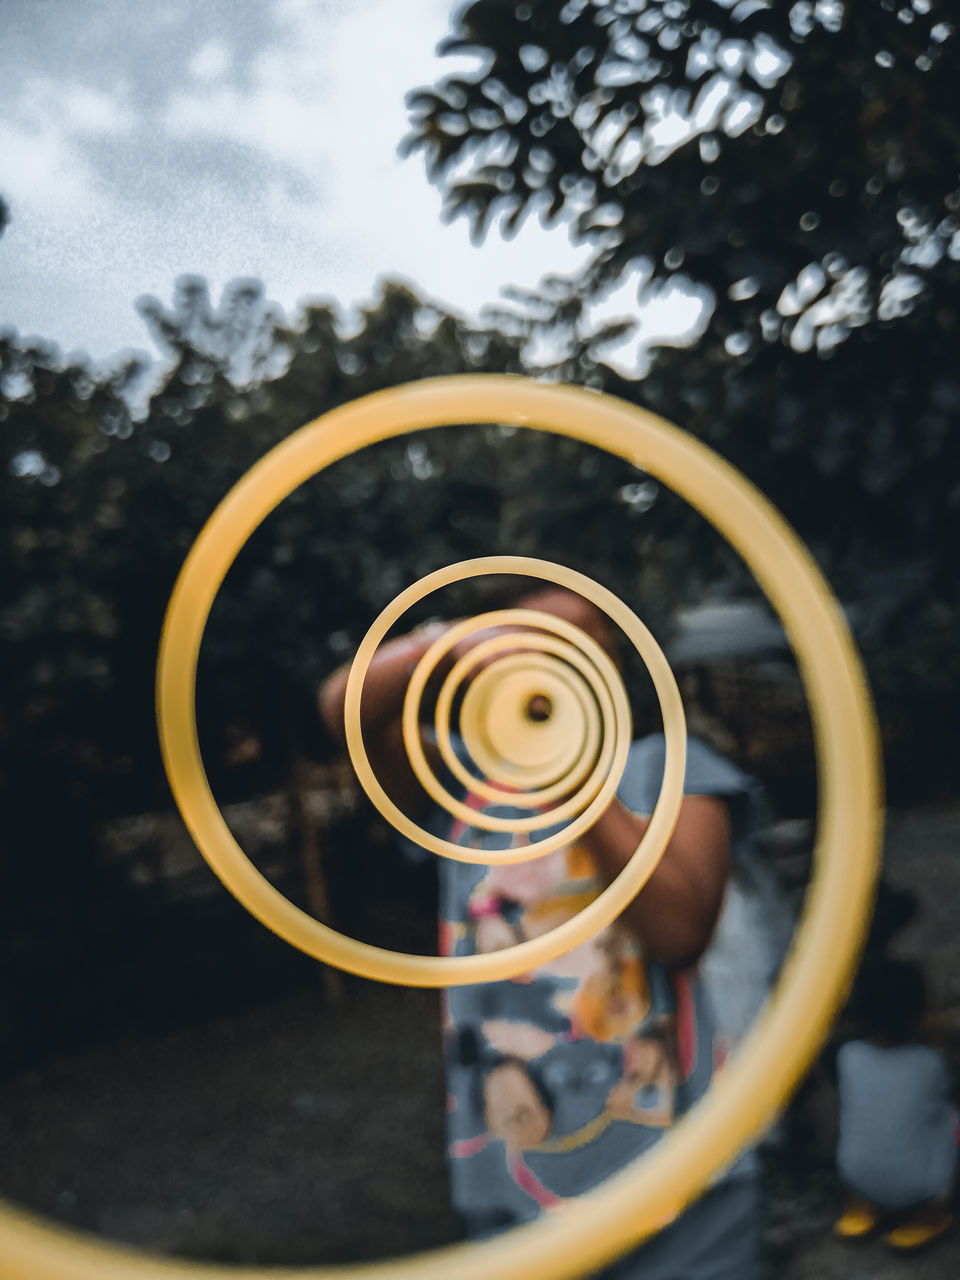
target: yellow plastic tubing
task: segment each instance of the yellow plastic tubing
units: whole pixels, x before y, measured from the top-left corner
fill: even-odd
[[[590,937],[620,914],[648,879],[671,835],[682,802],[686,741],[682,702],[670,666],[650,632],[616,596],[586,576],[559,565],[529,557],[493,556],[453,564],[424,577],[396,597],[381,613],[362,640],[348,677],[344,711],[347,740],[352,762],[366,794],[399,832],[439,855],[473,863],[516,863],[538,857],[570,843],[596,821],[612,799],[627,759],[631,721],[628,701],[614,664],[595,641],[567,621],[525,608],[497,611],[455,624],[427,649],[412,674],[403,709],[403,731],[406,748],[419,780],[439,804],[465,821],[494,830],[527,830],[573,818],[565,828],[532,844],[495,852],[471,849],[437,837],[409,819],[386,795],[370,764],[363,745],[360,710],[363,681],[375,651],[392,626],[418,600],[434,589],[463,577],[505,573],[547,578],[591,599],[620,625],[645,660],[660,701],[666,740],[664,776],[651,821],[637,850],[619,876],[592,902],[572,918],[544,934],[496,952],[466,956],[419,956],[386,951],[345,937],[298,911],[294,929],[287,911],[292,906],[260,876],[248,883],[243,874],[253,868],[231,837],[223,846],[226,857],[213,861],[209,845],[198,844],[229,888],[254,914],[292,944],[345,969],[388,982],[441,987],[508,978],[549,962]],[[448,794],[430,770],[421,745],[416,708],[435,658],[464,636],[493,622],[549,628],[578,650],[576,661],[590,659],[599,678],[593,688],[606,711],[610,764],[596,794],[584,805],[582,792],[546,815],[509,819],[480,815]],[[495,641],[481,642],[470,656],[477,657]],[[536,643],[549,649],[555,637],[543,636]],[[220,817],[217,830],[226,830]]]
[[[473,376],[422,382],[349,404],[300,430],[264,458],[223,500],[188,558],[170,606],[161,646],[158,686],[162,747],[175,793],[199,844],[205,848],[215,820],[196,741],[193,706],[197,653],[210,604],[237,550],[274,504],[319,468],[375,440],[434,425],[492,421],[545,430],[580,439],[628,459],[680,493],[722,532],[744,558],[779,613],[798,660],[811,710],[817,758],[820,799],[814,873],[803,916],[772,1001],[708,1095],[638,1162],[556,1212],[490,1241],[379,1263],[348,1267],[263,1269],[160,1260],[90,1240],[8,1208],[0,1215],[0,1280],[269,1280],[492,1280],[571,1280],[608,1262],[674,1217],[782,1105],[813,1058],[851,979],[871,909],[877,862],[881,790],[875,721],[861,668],[837,604],[805,549],[779,515],[745,479],[703,445],[649,413],[596,393],[502,376]]]

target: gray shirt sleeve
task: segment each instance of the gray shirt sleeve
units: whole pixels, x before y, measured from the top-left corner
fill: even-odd
[[[732,843],[735,854],[743,851],[750,846],[765,821],[765,807],[761,788],[756,781],[699,739],[688,737],[684,792],[688,795],[710,795],[725,799],[730,810],[732,827]],[[641,815],[651,813],[658,797],[664,772],[665,740],[662,734],[654,734],[632,744],[628,761],[618,792],[618,797],[626,807]]]

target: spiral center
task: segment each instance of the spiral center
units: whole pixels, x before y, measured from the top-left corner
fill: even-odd
[[[527,719],[535,723],[543,723],[550,719],[553,712],[553,704],[549,696],[543,693],[535,693],[527,700],[524,710]]]

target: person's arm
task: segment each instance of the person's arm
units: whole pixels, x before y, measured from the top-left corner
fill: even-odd
[[[709,943],[721,906],[730,866],[730,816],[725,802],[713,796],[689,796],[684,798],[673,835],[650,879],[623,914],[624,921],[642,937],[648,957],[674,968],[694,964]],[[414,816],[424,813],[430,802],[409,761],[402,736],[401,713],[407,685],[415,665],[448,624],[438,623],[382,645],[369,665],[361,701],[361,725],[370,762],[385,792],[405,812]],[[612,882],[634,852],[649,822],[615,800],[581,840],[594,858],[602,878]],[[344,704],[349,662],[329,677],[320,690],[320,710],[325,724],[340,741],[344,741]],[[475,635],[460,642],[447,657],[448,663],[472,646],[479,637]],[[577,615],[569,618],[582,626],[590,620]]]
[[[647,883],[622,914],[623,921],[641,937],[647,957],[672,967],[684,967],[694,963],[708,946],[719,914],[730,869],[731,847],[731,820],[726,802],[714,796],[685,796],[672,837]],[[613,881],[632,856],[649,823],[649,818],[634,814],[616,799],[581,840],[593,857],[603,880]]]
[[[414,815],[424,812],[430,800],[419,782],[409,761],[402,737],[402,709],[407,686],[416,664],[434,641],[448,626],[437,622],[382,645],[371,660],[364,682],[360,708],[360,719],[365,748],[376,776],[388,795],[404,812]],[[319,710],[324,724],[339,742],[345,743],[344,704],[351,662],[347,662],[326,679],[319,692]]]
[[[427,650],[453,623],[436,622],[379,646],[369,665],[364,679],[360,716],[365,748],[375,774],[388,795],[404,812],[413,816],[424,813],[432,802],[410,764],[402,733],[402,710],[407,687],[415,667]],[[345,744],[344,710],[346,689],[352,661],[348,661],[330,675],[321,686],[318,699],[321,719],[340,744]],[[489,627],[471,633],[449,649],[428,681],[428,687],[480,640],[502,632],[505,628]],[[435,772],[439,765],[439,753],[431,741],[423,739],[424,751]]]

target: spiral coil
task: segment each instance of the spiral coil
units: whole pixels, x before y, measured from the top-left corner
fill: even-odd
[[[229,832],[207,784],[197,738],[193,698],[202,633],[219,585],[243,544],[269,512],[303,480],[360,447],[425,427],[496,421],[579,438],[641,466],[689,500],[740,552],[780,615],[797,656],[812,714],[821,792],[814,878],[790,954],[769,1007],[709,1094],[650,1154],[558,1212],[493,1240],[384,1263],[298,1271],[304,1280],[490,1280],[572,1280],[606,1263],[675,1216],[769,1119],[785,1100],[816,1053],[846,990],[865,935],[878,863],[880,776],[875,719],[860,665],[836,602],[798,538],[750,484],[706,447],[649,413],[597,393],[503,376],[480,375],[432,380],[366,397],[306,426],[275,448],[231,490],[199,536],[178,579],[165,622],[158,667],[157,704],[162,749],[173,793],[196,843],[215,871],[245,907],[294,946],[354,972],[395,982],[441,985],[510,976],[568,948],[616,915],[637,891],[669,837],[683,791],[683,717],[672,672],[640,623],[614,595],[567,569],[497,556],[441,570],[402,592],[364,637],[349,677],[345,710],[351,753],[368,794],[385,813],[392,804],[368,766],[358,720],[364,673],[389,627],[425,592],[473,573],[520,572],[548,578],[596,602],[641,650],[660,698],[668,741],[665,780],[645,839],[624,872],[574,920],[505,952],[455,958],[395,955],[343,937],[312,919],[279,894],[250,863]],[[484,785],[502,787],[505,778],[522,779],[531,798],[557,787],[555,811],[563,807],[568,783],[583,806],[564,830],[562,841],[616,783],[616,764],[624,749],[614,681],[608,686],[613,716],[589,668],[603,666],[580,638],[540,627],[536,654],[508,655],[495,645],[482,651],[499,678],[454,663],[443,687],[445,714],[456,704],[460,679],[474,672],[460,711],[460,731]],[[268,1271],[159,1260],[82,1239],[6,1207],[0,1210],[0,1280],[250,1280],[266,1280]],[[579,765],[521,720],[535,694],[579,728]],[[428,652],[405,707],[405,735],[413,759],[419,739],[417,692],[433,667]],[[593,755],[594,733],[615,743],[609,771],[600,741]],[[451,738],[444,759],[455,777],[458,752]],[[595,796],[591,791],[601,757],[605,763]],[[568,644],[582,653],[586,668],[574,660]],[[584,755],[594,762],[581,782]]]
[[[631,736],[630,708],[620,675],[610,657],[594,639],[565,619],[531,609],[498,610],[456,623],[433,642],[413,669],[405,697],[402,718],[404,743],[414,772],[430,797],[450,815],[487,830],[521,835],[558,828],[532,844],[494,852],[470,849],[441,838],[412,822],[387,795],[374,775],[363,741],[360,713],[363,683],[377,645],[408,608],[441,585],[482,574],[513,573],[544,579],[585,596],[623,628],[647,664],[659,696],[670,741],[672,828],[682,791],[672,777],[683,772],[683,709],[672,671],[652,635],[623,603],[593,580],[564,567],[528,557],[497,556],[462,562],[427,575],[386,607],[362,641],[348,679],[345,706],[347,744],[360,784],[384,816],[403,834],[437,854],[468,862],[517,862],[544,855],[572,842],[594,822],[613,797],[625,765]],[[509,789],[511,807],[538,810],[527,817],[500,817],[466,806],[431,769],[421,740],[420,709],[427,681],[448,654],[473,636],[477,642],[445,673],[434,711],[434,735],[440,755],[452,777],[474,793],[496,803]],[[462,750],[454,746],[450,712],[464,684],[458,736]],[[539,698],[550,708],[540,720],[528,708]],[[506,628],[499,635],[486,635],[491,627]]]

